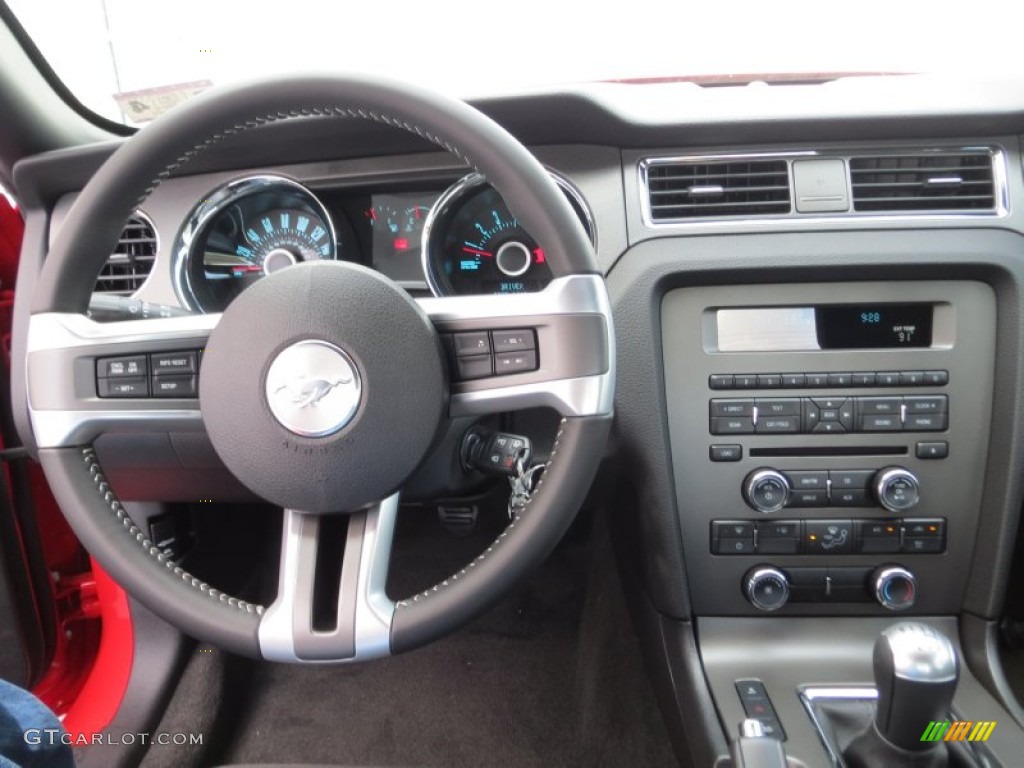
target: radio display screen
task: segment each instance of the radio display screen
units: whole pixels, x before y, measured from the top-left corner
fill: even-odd
[[[722,308],[715,311],[718,352],[840,350],[898,348],[927,348],[933,346],[933,328],[936,305],[929,303],[862,303],[858,304],[824,304],[805,306]]]
[[[818,343],[821,349],[926,348],[931,346],[934,305],[926,303],[829,305],[815,307],[816,330]]]

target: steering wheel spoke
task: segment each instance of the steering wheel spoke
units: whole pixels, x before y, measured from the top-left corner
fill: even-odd
[[[547,406],[568,417],[610,415],[614,389],[613,340],[609,331],[611,321],[607,293],[601,278],[595,275],[574,275],[553,280],[545,290],[537,293],[484,296],[467,296],[421,299],[420,304],[446,342],[450,352],[452,380],[448,413],[454,417]],[[507,344],[511,332],[521,350]]]
[[[287,508],[284,512],[278,596],[263,614],[258,633],[261,655],[268,660],[292,662],[330,662],[361,661],[390,655],[390,635],[395,605],[387,597],[385,589],[399,499],[397,493],[368,509],[348,515],[348,527],[344,541],[332,540],[324,534],[326,517]],[[318,590],[325,590],[336,611],[327,611],[330,617],[329,626],[317,627],[314,616]],[[327,570],[322,561],[331,559],[339,549],[343,550],[337,583],[317,578],[318,563]]]
[[[207,338],[221,317],[217,314],[99,323],[82,314],[53,312],[34,315],[29,320],[28,339],[27,389],[29,409],[37,448],[51,448],[87,444],[103,432],[163,430],[190,431],[204,428],[194,385],[198,370],[198,356],[206,346]],[[155,357],[166,353],[182,353],[195,356],[196,368],[183,374],[173,370],[157,373]],[[185,397],[159,390],[169,382],[184,386]],[[123,361],[122,367],[111,370],[105,365],[108,359]],[[124,368],[129,360],[135,368]]]

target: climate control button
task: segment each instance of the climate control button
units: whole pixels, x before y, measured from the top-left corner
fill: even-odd
[[[901,566],[892,565],[880,566],[872,575],[871,582],[874,596],[883,607],[895,611],[901,611],[909,608],[915,603],[917,588],[916,580],[911,572]]]
[[[769,566],[758,566],[748,572],[744,579],[744,595],[752,605],[760,610],[768,612],[777,610],[786,604],[789,596],[789,584],[787,576],[777,568]]]

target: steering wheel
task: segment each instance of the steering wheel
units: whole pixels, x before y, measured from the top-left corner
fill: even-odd
[[[59,505],[84,546],[134,597],[187,634],[245,656],[292,662],[361,661],[412,649],[439,638],[481,613],[549,554],[574,517],[599,465],[611,420],[615,372],[614,338],[608,296],[588,238],[565,198],[536,159],[504,129],[463,102],[378,79],[324,77],[279,80],[209,92],[162,117],[124,143],[91,179],[71,209],[38,276],[27,334],[27,399],[37,454]],[[342,262],[305,263],[271,274],[242,293],[223,313],[97,324],[85,315],[93,282],[129,214],[166,178],[199,153],[213,153],[222,139],[273,122],[309,119],[362,119],[409,131],[443,148],[484,174],[544,249],[554,278],[545,290],[533,294],[413,299],[396,284],[370,269]],[[172,433],[205,430],[227,468],[255,493],[284,509],[278,595],[270,606],[257,605],[221,592],[167,559],[132,521],[107,481],[91,443],[105,432]],[[430,451],[448,419],[538,407],[556,409],[562,418],[544,475],[528,503],[484,553],[431,589],[395,604],[384,592],[401,487]],[[97,358],[203,348],[198,400],[98,398],[94,371]],[[459,382],[449,372],[440,335],[468,331],[528,328],[536,332],[538,371]],[[349,514],[335,627],[322,631],[312,626],[312,595],[321,521],[326,514]],[[312,403],[294,396],[295,380],[328,382]]]

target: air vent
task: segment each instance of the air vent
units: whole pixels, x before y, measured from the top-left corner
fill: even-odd
[[[993,210],[996,206],[996,199],[992,156],[987,150],[955,153],[928,153],[851,158],[850,163],[854,210],[861,212],[906,211]]]
[[[157,242],[155,229],[149,219],[137,212],[127,222],[116,247],[101,271],[94,290],[98,293],[127,296],[131,295],[141,287],[151,271],[157,251]]]
[[[788,162],[780,159],[764,159],[709,161],[682,160],[651,160],[645,165],[652,223],[685,219],[726,216],[742,216],[790,213],[791,205]]]

